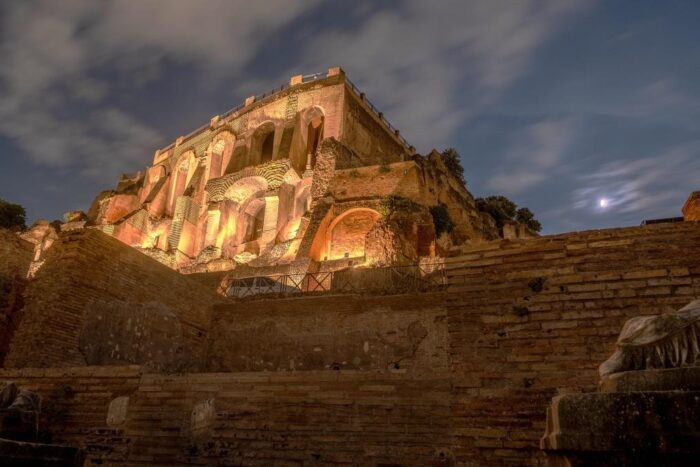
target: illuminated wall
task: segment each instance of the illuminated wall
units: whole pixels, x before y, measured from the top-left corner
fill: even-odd
[[[365,255],[365,241],[367,234],[381,216],[375,210],[360,208],[351,210],[338,217],[329,227],[327,256],[329,260],[337,259],[345,257],[360,257]]]

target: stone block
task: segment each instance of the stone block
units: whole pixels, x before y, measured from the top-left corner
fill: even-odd
[[[123,425],[128,416],[129,396],[121,396],[112,400],[108,406],[107,419],[107,426],[113,427]]]
[[[215,417],[215,399],[208,399],[195,404],[192,410],[190,420],[190,433],[193,438],[201,438],[209,436],[213,428]]]

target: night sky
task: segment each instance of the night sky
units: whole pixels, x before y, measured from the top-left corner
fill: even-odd
[[[348,76],[421,153],[453,146],[461,153],[469,190],[476,196],[503,194],[534,211],[548,233],[604,227],[637,225],[644,219],[677,216],[689,192],[700,189],[700,1],[470,0],[342,1],[284,0],[265,1],[95,0],[0,1],[0,197],[26,206],[29,220],[58,218],[69,209],[86,209],[98,191],[115,187],[119,173],[139,170],[151,162],[154,151],[242,102],[248,95],[259,94],[287,82],[292,75],[323,71],[332,66],[343,66]]]

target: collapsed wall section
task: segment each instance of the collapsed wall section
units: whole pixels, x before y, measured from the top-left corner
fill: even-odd
[[[145,364],[152,363],[159,369],[180,369],[197,367],[209,324],[209,307],[220,299],[214,291],[146,256],[97,230],[89,229],[62,234],[47,254],[46,262],[26,288],[21,318],[5,363],[5,367],[55,367],[91,364],[109,365],[131,363]]]

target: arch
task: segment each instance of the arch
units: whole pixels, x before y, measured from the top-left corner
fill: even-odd
[[[177,161],[171,174],[171,178],[170,203],[171,211],[174,211],[175,204],[178,197],[182,195],[196,168],[195,157],[193,151],[187,151],[180,156]]]
[[[298,170],[311,169],[315,168],[317,148],[320,142],[323,138],[323,134],[325,118],[325,113],[322,107],[316,105],[303,109],[300,114],[301,134],[301,150],[302,154],[299,154],[299,159],[295,162],[295,166]]]
[[[255,130],[252,137],[249,155],[249,160],[247,165],[258,165],[262,163],[271,161],[273,159],[275,126],[273,122],[269,120],[268,121],[261,123]]]
[[[268,187],[268,183],[263,177],[255,176],[238,180],[227,189],[221,207],[219,230],[217,237],[217,246],[221,247],[226,257],[232,257],[239,253],[240,248],[247,243],[260,238],[263,232],[263,228],[266,202],[264,197]]]
[[[159,181],[165,177],[167,173],[166,168],[162,165],[157,165],[147,169],[146,174],[145,181],[143,186],[140,191],[140,201],[143,202],[149,197],[153,189]]]
[[[346,257],[360,257],[365,255],[365,239],[367,234],[381,217],[379,213],[373,209],[360,207],[351,209],[343,213],[334,219],[330,224],[327,231],[326,240],[326,258],[329,260],[338,259]]]
[[[209,174],[208,179],[217,178],[223,175],[226,167],[228,166],[232,155],[235,142],[235,135],[229,131],[221,131],[215,135],[207,150],[210,160]]]
[[[246,243],[251,241],[260,239],[262,235],[263,231],[266,203],[264,198],[256,198],[251,200],[243,211],[241,217],[241,226],[242,242]]]
[[[224,199],[233,201],[240,205],[250,198],[262,196],[264,195],[268,188],[268,182],[263,176],[253,176],[251,177],[246,177],[236,181],[229,187],[227,189],[224,195]]]

